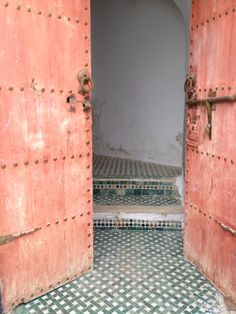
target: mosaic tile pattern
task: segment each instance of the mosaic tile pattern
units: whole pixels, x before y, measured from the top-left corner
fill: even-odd
[[[102,188],[104,189],[93,189],[94,196],[95,195],[119,195],[123,196],[134,195],[145,195],[145,196],[149,195],[153,196],[151,195],[178,195],[178,190],[176,189],[138,189],[134,188],[126,189],[106,189]]]
[[[185,261],[183,255],[183,241],[181,232],[162,232],[154,230],[133,231],[122,229],[95,230],[95,263],[93,271],[70,283],[26,305],[21,306],[13,312],[17,314],[80,314],[137,313],[141,314],[160,313],[168,314],[181,313],[188,314],[193,313],[200,314],[204,313],[213,314],[222,314],[218,293],[200,273],[190,264]]]
[[[181,175],[181,168],[169,166],[161,165],[154,163],[144,162],[127,159],[123,159],[111,157],[94,155],[93,162],[93,173],[94,177],[116,178],[173,178]]]
[[[146,195],[151,194],[168,194],[172,193],[177,192],[176,182],[170,181],[159,181],[161,180],[153,181],[145,181],[140,179],[135,180],[112,180],[107,180],[105,179],[101,180],[95,179],[93,182],[93,187],[94,191],[98,194],[115,194],[120,192],[118,191],[124,191],[128,194],[129,192],[134,191],[137,196],[142,194]],[[102,193],[107,192],[108,193]]]
[[[158,195],[124,195],[126,196],[118,195],[96,195],[95,193],[94,198],[94,203],[101,205],[110,205],[131,206],[162,206],[177,205],[181,205],[181,200],[179,196],[171,195],[162,196]]]
[[[117,179],[115,180],[109,179],[105,179],[95,178],[93,181],[93,187],[96,189],[102,188],[103,189],[144,189],[142,190],[149,189],[162,189],[166,190],[167,189],[175,189],[176,187],[175,182],[173,181],[168,181],[154,180],[150,181],[142,180],[141,178],[134,180],[130,179],[122,180]]]
[[[94,227],[103,229],[104,228],[119,228],[123,229],[123,228],[131,230],[141,230],[139,229],[146,230],[151,229],[166,230],[164,231],[171,230],[183,230],[183,221],[151,221],[147,220],[127,219],[122,219],[116,218],[112,219],[108,219],[104,218],[106,219],[94,219]]]

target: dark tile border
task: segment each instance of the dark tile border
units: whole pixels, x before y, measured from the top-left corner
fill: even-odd
[[[181,221],[150,221],[146,220],[126,219],[117,219],[113,218],[115,219],[95,219],[94,222],[94,228],[97,229],[119,229],[138,230],[142,229],[150,230],[154,230],[178,231],[182,231],[183,229],[183,222]]]

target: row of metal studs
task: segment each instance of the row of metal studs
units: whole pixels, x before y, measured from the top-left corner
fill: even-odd
[[[64,281],[63,282],[67,282],[74,279],[84,273],[86,272],[84,271],[79,272],[81,273],[77,273],[69,277],[66,277]],[[60,285],[62,282],[57,282],[56,286],[51,285],[47,288],[50,289],[55,288],[55,287]],[[37,290],[41,293],[48,289],[39,289]],[[76,215],[73,215],[71,218],[73,221],[76,217]],[[64,218],[63,221],[63,222],[67,222],[68,220],[68,218]],[[49,224],[48,222],[46,225],[47,228],[51,226],[50,222]],[[93,246],[90,244],[88,244],[87,247],[89,249]],[[25,298],[21,298],[21,301],[22,303],[25,302]],[[55,223],[57,225],[59,224],[59,220],[56,220]],[[30,298],[32,298],[36,295],[32,294],[31,293]],[[91,237],[91,233],[89,233],[87,237],[89,238]],[[88,210],[87,215],[89,215],[92,213],[89,211]],[[81,212],[80,217],[83,217],[84,214],[82,213]],[[91,225],[91,223],[88,223],[87,226],[90,227]],[[88,259],[91,260],[92,258],[92,256],[89,256]],[[18,300],[16,300],[16,304],[19,304]],[[15,303],[12,303],[13,308],[15,305]],[[89,266],[88,271],[92,269]],[[41,228],[42,230],[42,227]]]
[[[67,277],[66,280],[68,281],[78,276],[79,274],[74,274],[72,277]],[[27,7],[27,11],[32,13],[32,9],[29,7]],[[4,2],[4,6],[7,7],[8,7],[9,3],[8,2]],[[18,5],[15,9],[20,10],[22,6]],[[50,13],[47,14],[48,18],[54,16]],[[59,21],[62,17],[61,15],[57,15],[57,19],[59,19]],[[9,87],[9,91],[13,91],[14,88],[13,87]],[[67,16],[67,18],[66,16],[67,21],[71,21],[71,18]],[[75,22],[78,23],[80,22],[78,18],[76,18]],[[42,14],[42,11],[38,11],[37,14],[40,15]],[[45,88],[41,88],[41,92],[45,92]],[[55,93],[53,92],[56,90],[52,89],[50,91],[51,93]],[[15,167],[19,164],[15,163],[12,165]],[[20,90],[23,91],[24,91],[24,87],[21,87]],[[45,163],[49,160],[45,158],[44,163]],[[26,166],[30,163],[26,162],[25,161],[25,166]],[[86,22],[83,24],[86,26],[89,24]],[[61,158],[64,160],[67,158],[64,156]],[[52,284],[51,286],[50,284],[49,289],[53,288]],[[45,291],[42,289],[38,289],[42,292]],[[86,49],[85,52],[86,53],[90,52]],[[36,164],[40,161],[36,160],[35,163]],[[24,298],[23,299],[22,297],[21,302],[24,302]],[[86,34],[85,39],[88,39],[88,37]],[[63,90],[60,90],[60,93],[63,93]],[[71,159],[75,158],[74,157],[72,154]],[[56,158],[52,159],[55,161],[58,159]],[[75,219],[75,216],[72,216],[72,219]],[[88,67],[88,65],[86,62],[85,66]],[[65,218],[64,221],[66,221],[69,219]],[[4,165],[3,164],[2,168],[5,169]],[[58,222],[60,221],[56,221],[56,224],[60,223]],[[69,93],[74,93],[71,91],[69,91]],[[47,224],[47,227],[51,225],[49,224]],[[89,237],[92,235],[90,234],[87,236]],[[92,246],[90,245],[87,247],[89,248]],[[58,285],[61,283],[59,282],[56,284]],[[91,268],[90,266],[88,270],[92,269]],[[87,10],[87,7],[85,7],[85,10]],[[88,203],[90,203],[90,200],[88,200]],[[90,213],[91,212],[86,213],[89,215]],[[34,295],[31,295],[31,297],[34,297]],[[16,304],[12,304],[13,307]],[[90,191],[90,189],[89,189],[86,191]],[[83,270],[80,274],[82,273],[84,272]],[[90,179],[88,176],[87,179]],[[89,131],[88,129],[87,133]],[[86,143],[89,144],[89,142]],[[82,155],[79,156],[82,157]],[[91,257],[88,258],[91,259]],[[0,88],[1,90],[1,86]]]
[[[211,21],[212,19],[213,22],[217,20],[219,17],[219,19],[223,17],[224,15],[227,16],[231,13],[232,13],[232,14],[236,12],[236,9],[234,8],[228,10],[223,13],[219,13],[218,16],[214,16],[210,18],[208,18],[204,21],[202,21],[202,22],[198,24],[194,24],[193,22],[191,29],[192,30],[197,29],[201,26],[203,26],[209,24]],[[192,18],[194,18],[194,15],[192,15]]]
[[[41,163],[48,163],[49,159],[47,157],[46,159],[42,159]],[[15,162],[11,165],[14,167],[18,167],[19,165],[19,163]],[[3,164],[2,166],[1,164],[1,169],[3,169],[3,170],[7,168],[7,164]],[[59,160],[60,160],[60,158],[54,157],[52,160],[55,162]],[[34,159],[34,164],[39,164],[40,162],[37,158],[35,161]],[[30,165],[30,162],[29,161],[25,161],[24,164],[26,166]],[[76,156],[75,155],[71,155],[70,157],[72,160],[76,158]],[[67,158],[66,156],[62,156],[61,158],[62,160],[66,160]],[[81,153],[78,157],[81,158],[83,157]],[[85,143],[88,145],[91,143],[88,141]],[[87,157],[91,156],[90,155],[90,153],[87,153]],[[90,165],[87,165],[87,169],[91,168],[90,167]],[[88,129],[87,129],[88,131],[90,130]]]
[[[74,275],[67,277],[61,282],[60,281],[55,284],[57,285],[48,285],[50,286],[46,289],[39,288],[37,289],[39,293],[48,292],[48,290],[49,289],[50,290],[54,289],[62,284],[66,284],[68,282],[75,280],[75,278],[80,276],[88,271],[89,271],[93,268],[89,266],[87,270],[83,270],[79,273],[75,273]],[[12,303],[12,307],[20,303],[23,303],[25,302],[26,298],[21,298],[20,302],[17,299],[15,303]],[[33,298],[38,295],[32,294],[31,293],[30,298]],[[88,259],[91,260],[92,258],[92,256],[89,256]]]
[[[218,225],[219,223],[217,219],[216,219],[211,215],[210,215],[203,211],[195,205],[191,203],[190,204],[188,200],[186,200],[185,203],[190,205],[190,207],[195,209],[195,211],[198,211],[200,215],[202,215]],[[206,273],[202,268],[201,271],[205,276],[206,274]],[[185,213],[185,217],[187,218],[188,214],[187,210]],[[190,261],[194,262],[191,257],[188,257]],[[188,224],[185,219],[185,225],[189,225]],[[185,235],[187,235],[187,232],[185,227]],[[216,283],[214,279],[213,281],[214,285]],[[188,244],[185,240],[186,245],[188,245]],[[221,287],[218,284],[219,288]]]
[[[194,25],[193,21],[194,17],[194,15],[192,15],[192,19],[191,22],[192,26],[191,27],[191,31],[195,30],[193,29],[198,29],[199,26],[204,26],[204,22],[203,20],[200,24]],[[224,15],[227,16],[231,11],[231,13],[235,13],[236,11],[236,9],[234,8],[228,10],[223,13],[219,13],[218,17],[220,18]],[[209,18],[205,20],[205,24],[209,24],[210,22],[210,18]],[[212,21],[214,21],[218,18],[214,16],[212,17]],[[190,69],[194,68],[193,67],[190,61]],[[217,87],[216,86],[215,90],[221,89]],[[193,40],[192,41],[191,39],[190,44],[193,44]],[[190,56],[194,55],[192,54],[194,53],[190,52]],[[233,89],[229,86],[228,89],[229,90]],[[223,90],[226,88],[224,87],[220,88]],[[192,1],[192,5],[194,5],[194,1]],[[203,90],[206,92],[206,89]],[[211,91],[211,89],[208,90]]]
[[[195,207],[193,208],[201,214],[203,213],[203,214],[206,218],[207,214],[200,209],[198,209],[196,205],[191,204],[190,207]],[[185,245],[188,245],[188,241],[186,241],[186,240],[188,237],[188,235],[187,228],[185,227],[184,230],[185,235]],[[197,266],[197,267],[200,271],[202,273],[207,277],[207,274],[203,268],[202,269],[198,263]],[[215,219],[210,215],[208,215],[208,219],[213,222],[217,223],[217,220]],[[189,261],[192,262],[196,267],[195,261],[192,257],[188,256]],[[188,224],[186,221],[187,217],[187,213],[185,210],[185,220],[184,224],[185,224],[186,227]],[[215,280],[213,280],[213,283],[216,284]],[[188,203],[188,201],[184,201],[186,202],[187,205]]]
[[[204,152],[203,150],[200,151],[197,149],[192,148],[191,151],[194,152],[196,152],[198,154],[204,155],[208,157],[215,158],[216,156],[217,155],[208,152]],[[188,165],[187,165],[186,170],[186,179],[185,181],[187,185],[189,182],[189,180],[187,176],[189,174],[189,170]],[[222,158],[218,154],[217,159],[220,160],[224,160],[224,162],[227,162],[228,159],[226,157]],[[230,160],[231,165],[235,164],[233,160]],[[185,193],[186,195],[188,194],[188,190],[186,187]],[[186,158],[187,163],[190,161],[189,157]],[[190,149],[191,148],[187,147],[187,151],[191,150]]]
[[[191,26],[191,31],[194,31],[194,28],[198,29],[198,25],[194,25],[193,22],[194,15],[193,17],[192,15]],[[192,70],[193,66],[191,63],[191,59],[190,58],[190,63],[189,65],[190,71]],[[188,257],[190,261],[194,263],[194,262],[191,257]],[[190,43],[190,47],[193,43],[193,39],[191,39]],[[195,2],[196,1],[192,0],[192,6],[194,6]],[[191,53],[190,51],[190,57],[194,56],[193,55],[192,51]],[[187,169],[186,167],[186,173],[190,172],[189,171],[188,167]],[[186,227],[185,229],[184,227],[185,233],[185,235],[187,235]],[[203,269],[202,268],[201,271],[204,275],[205,273]],[[200,150],[196,149],[196,153],[199,153],[199,151]],[[207,156],[211,156],[210,155],[209,153],[205,153]],[[228,86],[228,90],[230,90],[233,88],[229,87]],[[215,89],[216,91],[220,88],[216,87]],[[203,156],[204,152],[202,150],[201,153]],[[232,12],[235,12],[235,9],[232,9]],[[204,26],[204,22],[202,22],[201,25]],[[225,87],[221,87],[221,88],[223,91]],[[199,88],[199,92],[201,92],[201,90],[203,89]],[[186,195],[188,194],[188,190],[186,190]],[[213,216],[209,216],[210,221],[212,217]],[[207,90],[205,87],[204,91],[207,92]],[[207,19],[207,23],[209,23],[209,19]],[[209,92],[213,91],[211,90],[213,89],[209,89]],[[186,184],[187,183],[190,181],[186,180]],[[186,204],[188,204],[188,202],[186,199]],[[214,20],[215,18],[216,17],[211,18]],[[218,159],[220,159],[220,156],[218,156]],[[189,161],[189,158],[187,158],[187,161]],[[215,284],[215,282],[213,279],[213,283]],[[228,159],[224,158],[225,161]],[[185,236],[185,240],[187,237],[187,236]],[[198,267],[200,270],[199,264]],[[221,16],[218,16],[221,18],[222,14]],[[196,89],[194,92],[196,93]],[[211,155],[213,156],[215,155],[213,154]],[[188,151],[188,146],[187,149]],[[186,241],[185,243],[187,244]],[[194,150],[193,148],[192,150]],[[204,214],[206,214],[205,212]],[[186,225],[186,222],[185,223]]]
[[[66,222],[70,219],[66,217],[67,218],[62,219],[64,220],[62,221],[61,222]],[[52,225],[51,223],[47,223],[46,226],[46,227],[50,227]],[[55,223],[57,226],[60,222],[59,220],[56,220]],[[76,215],[73,215],[71,218],[73,221],[76,217]],[[78,216],[82,217],[85,215],[82,213]],[[89,215],[92,213],[89,211],[88,210],[87,215]],[[91,200],[87,200],[87,203],[91,203]],[[91,226],[91,223],[88,223],[87,226]],[[90,192],[90,189],[87,189],[87,192]],[[89,233],[88,237],[89,237],[92,235]],[[41,228],[42,230],[42,227]]]
[[[221,86],[223,87],[207,88],[200,88],[200,87],[197,89],[193,89],[193,91],[194,93],[199,92],[203,92],[201,91],[207,92],[211,92],[220,90],[224,91],[225,90],[232,91],[230,90],[236,89],[236,87],[227,86],[229,87]]]
[[[223,86],[224,87],[218,87],[211,89],[213,88],[209,88],[209,93],[210,92],[214,90],[216,90],[216,91],[221,89],[223,91],[226,89],[230,90],[229,91],[233,89],[230,85],[228,88]],[[199,88],[198,92],[199,91],[200,92],[204,90],[204,92],[207,92],[208,90],[206,88],[202,89],[204,88]],[[193,66],[191,63],[191,58],[190,60],[190,64],[189,65],[190,71],[192,70]],[[191,27],[191,31],[195,30],[194,29],[193,21],[191,21],[192,26]],[[190,42],[190,48],[193,44],[193,39],[191,39]],[[190,59],[193,55],[193,53],[191,50],[190,53]],[[235,9],[232,9],[232,12],[235,12]],[[202,21],[201,25],[204,26],[204,24]],[[196,93],[195,97],[198,98],[198,96]],[[198,25],[194,27],[197,29],[198,27]],[[194,90],[195,93],[198,91]],[[192,3],[194,6],[194,1]],[[208,22],[206,23],[209,23],[209,20],[207,20]],[[215,19],[215,17],[212,18]],[[192,17],[193,19],[193,16]]]
[[[192,148],[190,149],[187,145],[187,151],[191,151],[190,150],[193,152],[194,152],[198,154],[205,155],[205,156],[215,158],[216,156],[216,159],[220,160],[224,160],[226,163],[228,159],[229,160],[231,161],[229,162],[233,165],[234,164],[234,160],[230,159],[226,158],[228,157],[222,157],[219,155],[212,153],[206,152],[202,150],[200,150],[196,148]],[[187,162],[189,162],[189,157],[186,158]]]
[[[8,2],[4,2],[4,6],[7,7],[9,6],[9,3]],[[33,12],[32,11],[30,7],[27,7],[27,11],[29,12]],[[18,10],[22,9],[21,8],[21,6],[19,5],[15,8]],[[37,15],[41,15],[42,13],[42,11],[38,11],[37,14]],[[60,19],[62,18],[62,15],[57,15],[57,18]],[[52,17],[52,14],[50,13],[47,14],[48,17]],[[71,19],[70,17],[66,17],[67,21],[70,21]],[[84,38],[86,40],[88,40],[88,36],[86,34]],[[79,23],[79,19],[78,18],[74,21],[77,23]],[[87,49],[85,49],[85,52],[86,54],[90,51]],[[88,22],[85,22],[84,25],[87,26],[88,24]],[[87,67],[88,65],[89,64],[84,65]],[[87,7],[84,9],[87,10]]]
[[[73,90],[66,91],[62,89],[58,90],[57,90],[53,88],[49,89],[49,92],[52,93],[58,93],[62,94],[64,93],[73,94],[75,93],[80,94],[80,91],[73,92]],[[8,86],[10,87],[5,87],[8,90],[12,92],[12,91],[17,90],[21,91],[22,92],[26,90],[28,88],[22,87],[18,87]],[[46,88],[43,87],[41,88],[40,89],[36,91],[38,92],[44,93],[46,92]],[[4,87],[2,86],[0,86],[0,92]],[[88,65],[86,62],[85,66],[88,67]],[[29,89],[32,90],[31,86]]]
[[[43,12],[40,10],[34,12],[31,7],[28,6],[24,9],[26,9],[26,11],[30,13],[31,12],[36,14],[37,15],[43,15]],[[57,13],[56,17],[59,21],[60,20],[64,17],[65,17],[67,21],[72,21],[73,23],[73,19],[71,17],[58,14]],[[4,2],[3,4],[5,8],[9,7],[10,3],[8,2]],[[44,14],[50,18],[53,17],[53,14],[51,13],[46,13]],[[74,22],[78,24],[80,22],[79,18],[75,18]],[[16,8],[16,10],[21,10],[21,5],[17,5]],[[88,24],[88,22],[85,22],[84,25],[87,26]],[[88,9],[86,6],[85,8],[86,12]]]
[[[189,62],[189,67],[190,71],[192,70],[193,66],[191,63],[192,63],[192,57],[193,55],[191,51],[191,47],[193,43],[192,35],[193,27],[192,28],[193,22],[191,18],[190,24],[191,28],[191,31],[190,38],[191,36],[190,41],[190,48],[189,46],[190,51]],[[194,0],[192,0],[192,11],[194,8]],[[197,98],[198,98],[196,94],[195,96]]]
[[[193,208],[205,217],[206,217],[210,220],[212,220],[216,222],[214,223],[218,223],[218,221],[210,215],[203,211],[195,205],[191,203],[190,204],[188,200],[186,200],[185,202],[187,205],[188,203],[190,207]],[[186,222],[185,224],[187,224]],[[187,215],[187,212],[186,213]]]

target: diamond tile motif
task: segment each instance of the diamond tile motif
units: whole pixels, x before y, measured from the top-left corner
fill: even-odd
[[[124,195],[126,196],[118,195],[96,195],[95,193],[94,198],[94,203],[101,205],[113,205],[128,206],[132,205],[136,206],[140,205],[145,206],[162,206],[175,205],[179,205],[181,204],[181,200],[179,196],[172,195],[168,196],[150,195]]]
[[[178,313],[196,313],[221,314],[222,310],[219,301],[220,296],[207,280],[190,264],[185,261],[183,255],[183,245],[182,232],[163,232],[155,230],[100,229],[95,231],[95,263],[93,271],[70,283],[38,299],[17,308],[13,313],[18,314],[77,314],[136,313],[144,314],[155,313],[173,314]]]
[[[171,178],[176,177],[181,175],[181,168],[170,166],[155,164],[157,163],[143,162],[134,160],[117,158],[111,157],[94,155],[93,162],[93,173],[94,177],[117,178],[115,177],[122,178]]]
[[[135,181],[136,185],[130,184],[133,183],[128,181],[124,184],[125,183],[119,184],[105,184],[107,183],[99,184],[95,184],[98,182],[94,181],[93,190],[94,194],[97,195],[178,195],[178,191],[175,183],[172,183],[172,185],[164,185],[165,182],[157,182],[160,184],[152,185],[145,185],[141,183],[143,182],[136,182]]]

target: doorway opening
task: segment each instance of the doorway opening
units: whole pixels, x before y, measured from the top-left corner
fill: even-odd
[[[132,219],[136,224],[151,221],[156,225],[171,227],[182,228],[183,219],[182,194],[183,129],[184,125],[184,95],[183,86],[186,70],[187,33],[188,28],[181,12],[173,0],[143,1],[126,0],[116,1],[104,0],[102,1],[92,1],[92,59],[93,77],[95,82],[93,117],[93,138],[94,160],[93,168],[94,180],[94,216],[98,223],[104,223],[107,217],[114,225],[119,217],[119,223],[128,223]]]

